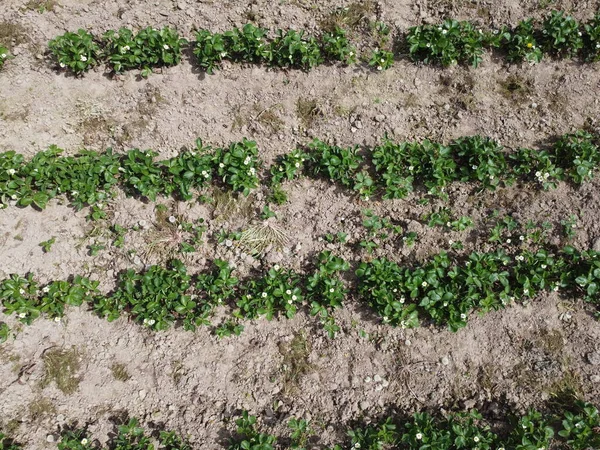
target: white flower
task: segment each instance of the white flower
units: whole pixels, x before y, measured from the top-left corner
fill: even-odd
[[[41,290],[45,293],[49,292],[50,288],[49,286],[46,286]]]
[[[409,166],[408,170],[411,171],[415,170],[414,169],[414,166],[410,165],[412,166]]]
[[[208,175],[207,171],[203,171],[201,172],[202,176],[207,177],[208,177]]]
[[[265,292],[262,292],[261,296],[263,297],[261,298],[265,298],[269,295]]]
[[[506,241],[507,244],[510,244],[511,243],[511,239],[509,237]]]
[[[256,171],[255,168],[250,168],[248,173],[250,174],[248,175],[255,175]]]
[[[539,171],[538,170],[535,174],[535,176],[539,178],[541,176],[541,172]]]
[[[578,36],[582,36],[582,32],[578,32]]]
[[[298,162],[296,162],[295,165],[296,168],[299,168],[300,167],[300,163]]]
[[[524,295],[528,295],[529,293],[529,289],[524,289],[523,291]]]
[[[442,30],[442,34],[445,35],[447,34],[447,30]]]
[[[7,173],[12,176],[13,175],[16,173],[16,170],[13,168],[10,169],[9,170],[8,168]]]
[[[431,43],[427,42],[429,43],[426,43],[426,47],[429,48],[431,47]]]
[[[293,304],[293,302],[290,298],[290,300],[288,300],[288,304],[291,304],[289,305]]]
[[[225,52],[221,52],[220,55],[221,58],[223,58],[227,56],[227,53]]]
[[[359,444],[358,442],[354,444],[354,448],[359,449],[361,447],[360,442]]]
[[[0,58],[4,59],[8,56],[4,53],[0,55]]]
[[[275,271],[279,271],[280,270],[280,266],[276,264],[273,266],[273,268]]]
[[[18,196],[17,198],[17,195],[13,194],[12,196],[11,194],[11,199],[13,200],[17,200]]]
[[[403,295],[399,300],[400,303],[403,304],[405,303],[405,298]]]
[[[164,44],[163,47],[165,50],[169,50],[169,46],[166,44]]]
[[[494,176],[492,175],[489,176],[490,180],[494,180]]]
[[[87,57],[83,55],[81,55],[80,59],[82,62],[86,62],[87,61]]]
[[[383,70],[382,66],[378,66],[377,69],[378,70],[380,71]]]
[[[63,63],[61,63],[58,65],[62,68],[65,68],[67,66]]]
[[[157,322],[153,319],[149,319],[151,320],[148,320],[148,325],[152,326],[153,325]]]
[[[425,281],[422,282],[422,287],[427,287],[428,285],[429,284]]]
[[[388,322],[389,320],[390,319],[386,316],[384,316],[383,319],[384,322]]]
[[[480,439],[478,436],[475,436],[473,439],[475,443],[478,443]]]
[[[354,56],[354,52],[350,51],[352,52],[349,52],[349,56]]]
[[[479,167],[476,165],[472,165],[472,169],[475,170]]]
[[[547,265],[546,264],[542,264],[541,267],[542,269],[546,269],[547,267]]]
[[[335,289],[334,288],[330,288],[329,291],[331,293],[335,292]]]
[[[520,237],[519,235],[519,240],[522,241],[526,240],[525,239],[525,238],[522,234]]]
[[[88,439],[84,438],[81,440],[81,444],[83,445],[87,445],[88,443]]]
[[[382,57],[380,60],[381,63],[384,63],[385,61],[384,57],[383,59]]]
[[[557,284],[553,289],[553,291],[558,292],[559,288],[559,287]]]
[[[421,440],[423,436],[421,433],[417,433],[415,437],[416,437],[417,440]]]
[[[224,163],[219,163],[219,167],[222,168],[226,167],[225,166]]]
[[[130,46],[126,45],[124,48],[124,50],[129,51],[130,50]]]
[[[61,319],[60,317],[56,317],[55,316],[54,321],[58,323],[59,321],[60,323]]]
[[[19,292],[22,296],[23,295],[25,294],[25,290],[24,289],[20,289]]]
[[[460,316],[460,317],[462,320],[466,319],[467,315],[466,317],[466,314],[462,313]]]
[[[169,222],[171,223],[175,223],[176,221],[176,217],[172,216],[171,215],[168,219]]]
[[[19,316],[19,318],[24,318],[28,315],[25,313],[21,313],[17,316]]]
[[[291,290],[287,289],[289,290],[286,290],[286,294],[289,295],[291,295],[292,291],[291,293]]]
[[[296,295],[292,295],[291,299],[294,301],[298,300],[297,299],[297,296]]]

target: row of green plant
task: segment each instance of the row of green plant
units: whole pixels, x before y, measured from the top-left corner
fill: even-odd
[[[468,449],[491,450],[536,450],[552,448],[562,448],[566,450],[584,450],[600,447],[600,419],[597,408],[592,404],[578,401],[559,413],[543,414],[533,409],[520,416],[507,414],[504,420],[505,428],[500,436],[493,430],[491,423],[475,410],[448,414],[444,417],[435,417],[426,412],[415,413],[412,417],[392,416],[378,422],[354,427],[348,430],[346,442],[328,447],[317,447],[323,424],[314,424],[308,420],[292,418],[287,422],[289,430],[288,436],[278,437],[261,430],[257,417],[244,410],[236,421],[237,431],[230,436],[228,444],[224,444],[228,450],[273,450],[278,449],[301,450],[320,448],[327,450],[375,450],[392,449],[453,450]],[[126,424],[119,426],[115,437],[111,439],[108,448],[123,450],[192,450],[192,446],[172,430],[149,434],[141,427],[137,419],[131,419]],[[63,431],[57,446],[59,450],[89,450],[101,448],[84,427]],[[0,450],[20,450],[22,447],[0,434]]]
[[[338,28],[334,31],[325,33],[318,37],[310,36],[303,31],[287,30],[277,30],[274,37],[269,37],[266,29],[247,24],[240,29],[236,28],[223,33],[213,33],[204,29],[196,31],[196,40],[192,46],[198,65],[209,73],[213,72],[223,60],[247,63],[257,63],[282,68],[298,68],[308,70],[327,61],[341,61],[347,64],[355,61],[355,50],[349,43],[344,30]],[[68,32],[50,41],[49,47],[59,66],[78,74],[84,73],[104,61],[116,74],[131,69],[142,69],[142,76],[148,76],[153,68],[170,66],[178,64],[182,57],[182,49],[189,43],[180,37],[176,31],[168,27],[159,30],[149,27],[136,33],[126,28],[108,31],[100,38],[80,28],[76,33]]]
[[[103,216],[102,209],[105,202],[113,196],[112,188],[118,183],[128,195],[143,197],[154,201],[158,195],[173,195],[184,200],[192,200],[194,191],[206,186],[214,180],[231,189],[247,194],[258,185],[258,152],[255,141],[245,140],[232,144],[227,148],[213,148],[203,145],[202,140],[196,140],[196,149],[184,151],[171,159],[155,162],[156,152],[135,149],[121,155],[113,153],[111,149],[102,153],[84,150],[75,156],[61,156],[62,150],[53,145],[46,151],[37,153],[32,160],[26,162],[23,156],[12,151],[0,153],[0,204],[6,205],[11,199],[21,206],[33,205],[43,210],[50,199],[62,194],[67,196],[77,210],[87,205],[94,205],[92,213],[99,217]]]
[[[580,184],[591,179],[595,169],[600,163],[600,150],[597,136],[582,130],[561,136],[547,149],[537,150],[522,148],[509,152],[496,141],[487,137],[473,136],[460,138],[446,145],[429,141],[396,143],[386,138],[383,143],[369,150],[367,159],[363,156],[365,152],[358,146],[343,148],[315,139],[304,152],[297,150],[280,158],[270,170],[274,202],[284,202],[286,197],[280,186],[283,180],[291,180],[304,172],[310,176],[325,178],[355,191],[366,201],[379,193],[386,199],[405,198],[418,185],[423,186],[432,194],[444,196],[444,189],[452,182],[476,182],[484,189],[494,190],[502,184],[509,185],[518,180],[537,183],[544,189],[554,188],[560,180]]]
[[[387,199],[405,198],[418,185],[424,186],[432,194],[444,196],[444,189],[452,182],[474,182],[492,191],[502,184],[509,185],[517,179],[536,183],[545,189],[553,188],[560,180],[580,184],[591,179],[600,159],[598,136],[582,130],[559,137],[553,145],[541,150],[522,148],[509,152],[496,141],[486,137],[474,136],[460,138],[446,145],[429,141],[396,143],[386,138],[383,143],[367,151],[369,158],[362,156],[363,150],[358,146],[343,148],[316,139],[304,149],[281,156],[269,169],[271,192],[270,201],[283,204],[288,198],[281,187],[283,181],[294,179],[304,173],[313,177],[322,177],[356,191],[365,201],[378,194]],[[92,218],[103,217],[102,207],[114,194],[113,186],[120,185],[128,195],[156,200],[157,195],[172,195],[184,200],[192,200],[195,191],[207,186],[212,182],[247,195],[259,185],[259,171],[261,167],[256,142],[245,139],[226,148],[212,148],[197,140],[195,150],[186,150],[169,160],[155,161],[156,152],[134,149],[122,154],[116,154],[110,149],[105,152],[83,151],[74,156],[61,156],[62,150],[55,146],[37,154],[29,161],[13,151],[0,153],[0,206],[6,207],[12,199],[20,206],[31,205],[44,210],[49,200],[59,195],[66,195],[77,210],[92,204]]]
[[[449,19],[437,25],[422,25],[413,27],[397,39],[406,46],[411,60],[445,66],[462,63],[479,66],[485,48],[497,48],[504,52],[510,62],[540,62],[545,52],[554,57],[571,57],[581,54],[587,62],[600,61],[600,13],[583,25],[562,11],[551,11],[538,27],[532,18],[522,21],[514,28],[504,27],[495,31],[484,30],[473,23]],[[337,61],[352,65],[357,59],[356,49],[348,40],[346,32],[340,28],[325,32],[317,37],[308,35],[303,31],[277,29],[274,36],[269,36],[269,30],[250,24],[221,33],[214,33],[205,29],[197,31],[191,47],[200,67],[211,74],[223,60],[245,63],[261,64],[281,68],[295,68],[308,70],[326,62]],[[129,29],[111,30],[98,37],[87,31],[68,32],[50,41],[49,47],[59,66],[80,75],[104,61],[116,74],[130,69],[142,69],[142,76],[148,76],[153,68],[177,65],[182,57],[182,49],[189,43],[173,29],[166,27],[160,30],[149,27],[135,33]],[[379,71],[393,66],[394,54],[389,50],[378,48],[363,59]],[[388,36],[389,28],[383,25]]]
[[[66,281],[53,281],[42,285],[30,274],[23,276],[14,274],[0,283],[0,300],[5,314],[15,314],[21,323],[30,324],[41,315],[58,320],[64,317],[66,306],[80,306],[85,303],[98,315],[112,322],[125,313],[134,321],[153,330],[166,330],[176,323],[193,332],[198,326],[210,324],[210,318],[218,307],[226,306],[231,313],[231,317],[214,331],[221,337],[243,331],[240,321],[265,317],[269,320],[276,316],[292,318],[305,304],[311,315],[318,317],[332,338],[339,329],[332,315],[349,298],[350,288],[342,279],[351,267],[347,262],[328,251],[319,254],[316,265],[303,276],[292,270],[276,266],[245,280],[239,280],[226,262],[217,259],[210,270],[191,276],[182,261],[174,260],[166,267],[154,266],[140,272],[130,269],[119,274],[117,286],[110,294],[102,295],[98,289],[99,282],[77,275]],[[422,320],[439,325],[447,325],[453,332],[465,326],[470,316],[504,308],[515,302],[528,302],[542,291],[555,291],[566,298],[581,298],[596,306],[600,306],[600,252],[578,250],[568,246],[555,254],[542,249],[536,251],[522,250],[509,254],[502,249],[488,253],[474,252],[465,257],[451,257],[444,251],[424,262],[411,267],[402,267],[388,259],[376,259],[361,263],[356,271],[357,281],[353,289],[360,301],[368,304],[384,323],[405,328],[417,327]]]
[[[541,61],[545,53],[557,58],[569,58],[580,55],[588,62],[600,61],[600,14],[596,14],[593,19],[582,25],[577,20],[561,11],[551,11],[540,24],[535,23],[533,19],[522,20],[513,28],[503,27],[499,30],[485,31],[471,22],[451,20],[435,25],[423,25],[410,28],[406,36],[406,40],[411,58],[415,61],[438,64],[445,66],[464,63],[477,67],[481,61],[485,48],[497,48],[505,54],[508,61],[514,63],[525,62],[536,63]]]

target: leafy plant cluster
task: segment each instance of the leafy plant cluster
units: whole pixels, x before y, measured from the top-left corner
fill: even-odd
[[[446,145],[429,141],[396,143],[386,138],[383,143],[372,149],[371,156],[372,167],[366,163],[358,147],[341,148],[316,140],[309,144],[306,173],[312,176],[324,177],[345,187],[355,190],[366,200],[380,190],[384,199],[404,198],[415,190],[415,183],[424,186],[430,194],[444,196],[444,189],[452,182],[474,182],[489,190],[495,190],[503,183],[508,185],[519,179],[538,183],[545,189],[554,188],[559,181],[569,181],[580,184],[591,179],[594,171],[600,163],[600,153],[597,136],[581,130],[560,137],[550,148],[542,150],[521,148],[509,153],[497,142],[488,137],[472,136],[459,138]]]
[[[77,32],[69,32],[57,37],[49,42],[49,48],[59,66],[79,75],[89,70],[103,62],[107,64],[114,73],[121,73],[126,70],[135,69],[142,69],[141,75],[146,77],[151,73],[153,68],[172,66],[180,63],[182,52],[182,46],[188,42],[180,37],[176,31],[166,26],[160,30],[150,27],[135,32],[127,28],[122,28],[117,31],[109,30],[100,38],[80,28]]]
[[[155,161],[156,153],[152,151],[131,150],[121,155],[116,154],[110,149],[103,153],[85,150],[74,156],[61,156],[63,150],[53,145],[46,151],[37,153],[32,160],[26,162],[23,156],[12,151],[0,153],[0,204],[5,206],[12,200],[20,206],[32,205],[44,210],[49,200],[62,194],[66,196],[77,210],[89,205],[94,205],[97,218],[101,218],[103,205],[113,196],[112,188],[120,184],[129,195],[144,197],[154,201],[158,195],[174,195],[184,200],[192,200],[194,191],[202,188],[214,181],[224,186],[248,195],[250,190],[258,186],[257,170],[260,163],[255,142],[244,139],[241,143],[232,143],[229,147],[213,149],[197,140],[195,150],[186,150],[169,160]]]
[[[273,37],[268,36],[268,30],[251,24],[247,24],[241,28],[237,28],[221,33],[213,33],[203,28],[197,32],[193,51],[200,66],[210,74],[220,66],[221,61],[226,60],[238,63],[244,63],[263,64],[275,67],[309,70],[327,61],[340,61],[348,65],[355,61],[356,51],[349,41],[343,29],[337,28],[331,32],[326,32],[317,37],[307,35],[303,30],[299,31],[291,29],[286,31],[278,29]]]
[[[6,61],[10,59],[11,57],[9,50],[9,49],[0,44],[0,69],[2,69]]]
[[[509,255],[502,249],[489,253],[471,253],[465,261],[454,261],[447,253],[442,252],[424,263],[411,268],[401,266],[384,258],[361,263],[357,271],[359,295],[381,316],[384,322],[405,328],[419,326],[419,318],[424,318],[438,325],[447,325],[453,332],[465,326],[470,315],[476,312],[482,313],[503,308],[516,301],[528,301],[544,290],[560,291],[575,296],[583,296],[584,300],[600,306],[600,297],[598,293],[600,272],[599,253],[594,251],[581,252],[568,245],[557,255],[542,249],[535,252],[524,250],[516,254]]]
[[[577,401],[566,410],[545,414],[533,409],[522,415],[507,414],[505,418],[505,432],[501,436],[492,431],[490,423],[476,410],[449,413],[443,417],[433,416],[426,412],[417,412],[410,416],[390,416],[377,422],[355,426],[347,431],[347,440],[323,450],[361,449],[365,450],[402,449],[458,449],[475,448],[485,450],[525,450],[545,448],[562,448],[570,450],[584,450],[600,447],[600,419],[597,408],[591,403]],[[306,450],[314,447],[316,430],[309,420],[292,418],[288,420],[289,436],[279,437],[262,431],[257,417],[244,410],[235,422],[236,431],[225,445],[228,450],[272,450],[283,448],[294,450]],[[150,435],[141,427],[137,419],[133,418],[118,428],[107,447],[122,450],[191,450],[192,446],[183,438],[173,431],[163,431]],[[100,448],[85,428],[64,430],[57,445],[58,450],[91,450]],[[0,433],[0,450],[20,450],[24,448]]]
[[[583,26],[571,16],[561,11],[551,11],[537,27],[532,18],[520,22],[513,28],[504,27],[499,30],[485,31],[469,22],[449,19],[438,25],[422,25],[410,28],[405,37],[411,60],[447,66],[458,64],[469,64],[476,68],[481,62],[484,48],[498,48],[505,53],[508,61],[515,63],[523,62],[536,63],[541,61],[545,53],[555,57],[571,58],[580,55],[587,61],[597,61],[600,57],[600,13]]]
[[[240,281],[233,274],[233,269],[224,261],[216,260],[209,271],[191,277],[181,261],[173,260],[167,267],[153,266],[141,272],[130,270],[120,273],[116,290],[106,295],[99,293],[98,282],[78,275],[67,281],[54,281],[42,286],[29,274],[24,277],[12,275],[0,283],[0,299],[5,314],[15,314],[20,322],[29,324],[42,315],[58,320],[62,319],[67,306],[79,306],[86,303],[100,316],[112,321],[126,313],[137,323],[157,331],[168,329],[176,323],[191,331],[202,325],[210,325],[209,318],[218,306],[228,306],[233,316],[216,332],[220,336],[240,333],[243,328],[236,320],[281,317],[293,318],[306,299],[312,316],[317,316],[332,338],[339,330],[332,313],[342,306],[350,291],[343,278],[350,268],[349,263],[328,251],[319,254],[316,267],[305,276],[276,265],[259,276]],[[384,323],[405,328],[416,327],[424,319],[437,325],[447,325],[453,332],[465,327],[470,315],[503,308],[515,302],[528,302],[542,291],[558,291],[562,296],[579,297],[596,306],[600,307],[600,251],[583,251],[567,246],[555,254],[542,248],[535,250],[520,249],[509,254],[503,248],[487,253],[474,252],[463,259],[455,259],[444,251],[416,266],[404,267],[384,258],[362,262],[356,272],[358,298],[368,304],[382,319]]]

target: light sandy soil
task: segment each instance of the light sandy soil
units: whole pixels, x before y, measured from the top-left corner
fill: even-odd
[[[385,411],[414,411],[477,407],[493,419],[508,411],[543,405],[566,384],[576,387],[583,399],[600,404],[600,368],[591,364],[587,355],[599,351],[600,326],[579,300],[568,301],[546,293],[529,304],[471,319],[467,328],[457,333],[429,326],[405,331],[383,326],[374,314],[350,298],[336,317],[343,330],[330,340],[317,321],[304,312],[292,320],[250,321],[241,336],[219,340],[206,328],[193,333],[177,329],[154,334],[124,319],[109,323],[82,309],[72,309],[60,324],[42,319],[21,330],[12,316],[5,319],[17,335],[0,347],[0,424],[30,448],[54,448],[45,438],[67,422],[85,423],[102,442],[113,430],[113,422],[126,414],[188,434],[198,448],[219,448],[231,425],[224,422],[242,408],[262,416],[277,434],[288,416],[310,417],[323,427],[318,447],[340,439],[351,420],[376,418]],[[201,73],[185,58],[183,63],[141,80],[135,70],[114,80],[99,68],[79,80],[56,72],[44,51],[49,38],[82,27],[101,34],[108,28],[172,25],[191,40],[195,26],[220,31],[244,24],[254,15],[259,25],[271,28],[301,27],[313,31],[340,2],[200,1],[59,1],[60,6],[43,14],[25,7],[25,0],[3,0],[0,5],[0,23],[23,26],[25,37],[11,45],[16,56],[0,74],[0,151],[14,150],[29,157],[55,143],[71,155],[82,148],[105,149],[151,148],[167,159],[199,137],[212,145],[224,145],[247,137],[257,141],[266,168],[275,157],[318,137],[342,145],[375,145],[387,133],[400,141],[425,138],[444,141],[473,133],[491,136],[511,148],[542,145],[556,136],[585,126],[600,130],[600,65],[547,60],[536,66],[506,66],[498,56],[488,54],[479,69],[419,67],[403,59],[383,74],[362,67],[322,66],[308,73],[227,64],[212,77]],[[600,238],[599,179],[576,189],[567,185],[544,193],[523,185],[479,194],[472,185],[452,186],[449,201],[419,205],[420,193],[403,200],[365,204],[341,189],[319,181],[303,179],[286,186],[291,201],[276,209],[276,224],[291,238],[283,251],[270,250],[261,261],[209,239],[200,251],[184,259],[192,273],[205,269],[216,256],[237,264],[242,276],[261,266],[276,263],[304,270],[321,250],[330,248],[354,264],[367,255],[354,247],[328,244],[321,239],[325,233],[347,232],[352,242],[361,241],[361,210],[369,207],[420,235],[413,249],[390,242],[374,253],[408,264],[448,248],[449,239],[465,241],[465,252],[492,248],[487,242],[493,209],[520,219],[552,222],[551,243],[561,246],[560,222],[572,214],[578,215],[576,247],[596,247]],[[145,219],[151,230],[128,233],[122,250],[111,247],[91,257],[86,245],[107,240],[106,231],[86,220],[87,210],[77,211],[55,199],[44,212],[13,207],[0,211],[0,277],[33,271],[43,282],[79,273],[100,280],[102,290],[110,291],[120,270],[165,262],[170,255],[167,244],[152,252],[147,248],[158,239],[156,205],[118,195],[109,206],[109,222],[131,227]],[[493,27],[544,14],[539,1],[379,1],[369,17],[403,29],[424,21],[435,21],[447,15]],[[259,219],[266,191],[253,192],[243,210],[225,219],[212,206],[161,199],[170,212],[189,219],[205,218],[209,237],[220,230],[240,231]],[[49,349],[73,347],[80,351],[79,388],[69,396],[52,385],[42,388],[43,356]],[[477,225],[470,232],[448,233],[427,226],[421,216],[445,204],[457,215],[470,215]],[[591,1],[555,1],[551,7],[563,7],[581,19],[589,18],[600,5]],[[307,127],[297,113],[298,102],[314,100],[321,114]],[[115,363],[123,364],[130,377],[127,381],[116,380],[111,369]],[[382,391],[364,380],[377,374],[390,382]],[[524,87],[511,95],[503,85],[510,76]],[[304,376],[290,375],[290,361],[306,366]],[[55,235],[56,242],[49,253],[43,253],[39,243]],[[303,351],[290,356],[291,342],[300,343]]]

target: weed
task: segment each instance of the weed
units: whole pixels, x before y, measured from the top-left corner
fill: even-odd
[[[75,347],[68,349],[50,349],[43,354],[44,370],[44,375],[41,381],[41,386],[43,388],[54,382],[59,390],[68,395],[74,393],[78,388],[81,380],[76,375],[80,368],[81,354]]]
[[[119,363],[114,363],[111,367],[111,372],[113,376],[114,379],[120,381],[124,382],[130,379],[131,377],[128,372],[125,364]]]
[[[313,365],[308,361],[311,353],[311,345],[307,338],[306,333],[301,331],[296,333],[289,343],[279,343],[279,350],[283,358],[282,364],[283,382],[284,394],[289,395],[296,391],[303,376],[307,374],[313,369]]]

